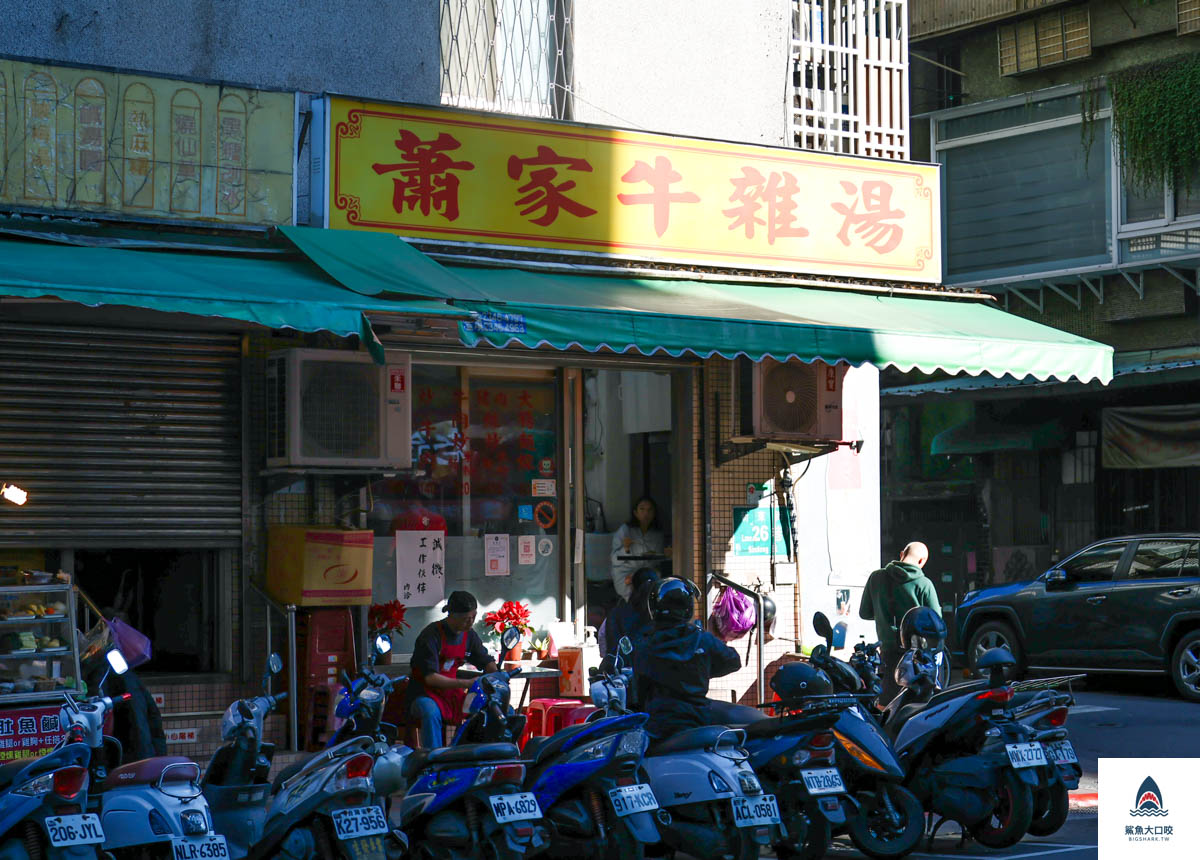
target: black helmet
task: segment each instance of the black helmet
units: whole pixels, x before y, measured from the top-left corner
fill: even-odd
[[[661,578],[658,571],[650,567],[643,567],[634,572],[631,578],[631,591],[635,593],[644,586],[657,581]]]
[[[829,676],[823,671],[806,662],[793,662],[780,667],[770,681],[770,688],[784,700],[805,696],[824,695],[832,694],[833,688]]]
[[[651,616],[658,624],[685,624],[693,618],[697,587],[682,579],[672,577],[664,580],[652,591],[649,603]]]
[[[763,629],[769,632],[773,630],[773,626],[776,618],[777,610],[775,602],[768,596],[762,594],[763,618]]]
[[[941,648],[947,635],[947,626],[939,614],[931,608],[923,606],[910,608],[902,618],[900,629],[900,644],[902,648],[924,647]],[[918,637],[925,641],[918,643],[912,641]]]

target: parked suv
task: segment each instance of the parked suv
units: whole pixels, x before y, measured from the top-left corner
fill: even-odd
[[[972,671],[976,661],[989,647],[1006,646],[1015,654],[1020,668],[1111,672],[1168,672],[1182,697],[1200,703],[1200,533],[1138,535],[1100,540],[1078,551],[1032,581],[987,588],[966,594],[955,615],[957,644]]]

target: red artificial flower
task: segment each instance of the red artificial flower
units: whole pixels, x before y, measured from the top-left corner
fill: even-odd
[[[524,603],[517,601],[506,601],[498,610],[485,613],[483,621],[495,634],[502,634],[508,627],[515,627],[525,634],[532,632],[533,628],[530,623],[531,617],[531,611]]]
[[[372,630],[378,632],[399,633],[403,628],[411,626],[405,619],[406,607],[397,599],[386,603],[370,605],[368,612],[368,627]]]

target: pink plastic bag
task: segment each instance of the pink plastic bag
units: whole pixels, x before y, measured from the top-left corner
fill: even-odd
[[[726,642],[740,638],[755,627],[757,621],[755,603],[747,596],[731,588],[724,587],[714,602],[711,617],[716,634]]]
[[[147,662],[151,657],[152,650],[149,638],[118,618],[106,619],[112,638],[130,668],[135,668]]]

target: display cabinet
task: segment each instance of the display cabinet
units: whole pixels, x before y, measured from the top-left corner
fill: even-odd
[[[80,671],[76,629],[74,593],[70,584],[51,583],[0,586],[0,705],[62,698],[64,692],[80,688]]]

